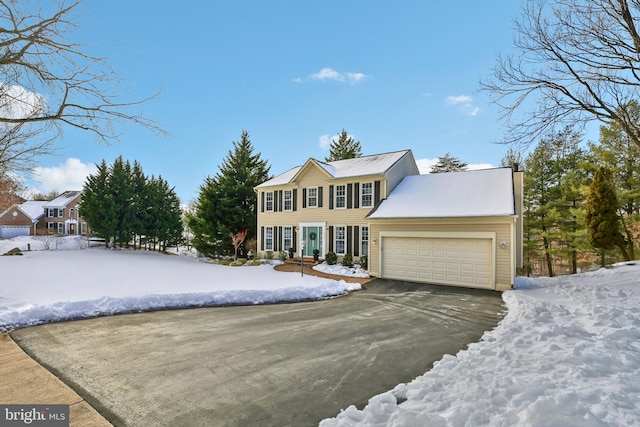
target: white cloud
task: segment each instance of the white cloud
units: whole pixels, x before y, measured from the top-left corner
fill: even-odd
[[[324,150],[328,149],[333,139],[330,135],[326,134],[319,137],[319,147]]]
[[[73,158],[69,158],[63,163],[57,166],[49,167],[37,167],[33,169],[34,180],[36,183],[36,190],[45,194],[52,191],[61,192],[69,190],[81,190],[88,175],[93,174],[97,172],[97,166],[92,163],[82,163],[79,159]]]
[[[456,105],[460,105],[460,110],[465,114],[475,117],[479,113],[480,109],[472,104],[473,98],[469,96],[465,95],[460,95],[456,96],[448,96],[445,101],[447,105],[455,106]]]
[[[473,100],[471,97],[464,95],[460,95],[458,96],[448,96],[446,99],[447,104],[452,105],[456,105],[462,103],[469,103]]]
[[[311,74],[305,78],[298,77],[293,79],[294,82],[301,83],[307,80],[326,81],[348,82],[354,84],[364,81],[370,78],[370,76],[363,73],[344,72],[340,72],[327,67],[320,70],[319,72]]]
[[[420,174],[428,174],[432,166],[438,162],[439,158],[429,159],[428,157],[423,159],[417,159],[416,162]],[[479,170],[495,168],[497,166],[487,163],[479,163],[477,164],[468,164],[467,170]]]
[[[4,99],[0,106],[0,114],[4,117],[15,119],[24,118],[36,115],[44,111],[46,107],[45,99],[39,94],[27,91],[23,87],[14,85],[6,85],[0,83],[0,99]]]
[[[318,140],[319,144],[319,147],[324,150],[328,150],[332,142],[337,142],[339,138],[339,134],[333,135],[323,134],[325,135],[320,136]],[[356,137],[352,134],[347,133],[347,136],[350,137],[354,138],[354,140],[357,140]]]

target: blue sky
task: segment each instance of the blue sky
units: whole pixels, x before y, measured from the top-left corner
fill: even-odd
[[[165,138],[130,124],[122,127],[120,141],[108,147],[95,141],[93,135],[67,129],[57,155],[40,159],[35,188],[42,191],[74,189],[82,184],[93,163],[112,162],[119,154],[129,161],[138,160],[147,175],[163,175],[185,204],[196,197],[205,176],[214,175],[244,128],[249,132],[254,147],[270,165],[274,176],[313,157],[321,159],[328,155],[328,141],[344,128],[361,143],[364,155],[410,148],[423,167],[448,152],[471,165],[497,166],[509,147],[494,143],[503,136],[497,108],[488,103],[488,93],[478,92],[480,80],[487,77],[498,53],[508,53],[512,46],[513,22],[520,12],[521,0],[510,0],[433,2],[421,0],[395,2],[374,0],[368,1],[201,1],[185,0],[177,4],[150,2],[84,0],[77,28],[68,38],[85,46],[88,53],[106,58],[122,79],[119,89],[123,99],[138,99],[160,94],[139,108],[146,116],[158,122],[171,135]]]

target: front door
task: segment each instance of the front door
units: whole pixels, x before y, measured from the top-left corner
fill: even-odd
[[[303,234],[302,238],[304,242],[304,256],[313,256],[314,249],[319,250],[321,255],[322,249],[322,242],[323,228],[320,226],[302,226]]]
[[[71,235],[75,235],[76,233],[76,224],[74,223],[70,223],[69,226],[69,234]]]

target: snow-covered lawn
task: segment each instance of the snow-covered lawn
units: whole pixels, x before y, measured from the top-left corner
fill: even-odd
[[[212,264],[187,256],[174,256],[144,251],[112,250],[96,247],[85,249],[86,241],[79,237],[68,237],[51,242],[50,248],[55,250],[45,250],[41,242],[31,238],[0,240],[0,255],[17,246],[24,251],[31,245],[31,251],[21,256],[0,256],[0,331],[8,329],[54,321],[111,314],[168,308],[238,304],[257,304],[322,299],[341,295],[361,289],[361,285],[294,273],[276,272],[272,265],[233,267]]]
[[[321,427],[341,426],[640,426],[640,265],[636,265],[618,264],[612,268],[579,275],[553,278],[517,278],[516,289],[502,294],[509,311],[497,328],[484,334],[483,339],[455,355],[445,355],[428,373],[373,398],[363,410],[350,406],[334,418],[322,421]],[[57,249],[77,249],[73,251],[33,251],[23,256],[0,257],[0,328],[70,318],[166,307],[269,302],[324,298],[359,289],[359,285],[290,273],[275,272],[271,266],[251,267],[226,267],[204,263],[189,257],[163,255],[145,252],[105,250],[101,248],[79,250],[77,241],[58,241]],[[0,254],[16,246],[26,249],[26,240],[0,241]]]

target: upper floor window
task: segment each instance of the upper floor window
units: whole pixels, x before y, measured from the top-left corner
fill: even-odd
[[[272,192],[266,192],[265,195],[265,211],[272,212],[274,209],[274,193]]]
[[[293,191],[291,190],[284,190],[283,193],[283,210],[286,211],[291,211],[293,208]]]
[[[70,219],[74,219],[75,211],[75,209],[74,208],[70,208],[69,211],[69,217]]]
[[[316,187],[310,187],[308,188],[307,189],[307,207],[312,208],[318,207],[318,188]]]
[[[336,209],[342,209],[346,208],[346,185],[336,185],[335,190],[335,205]]]
[[[366,183],[361,183],[361,194],[360,207],[373,207],[373,183],[370,182]]]

